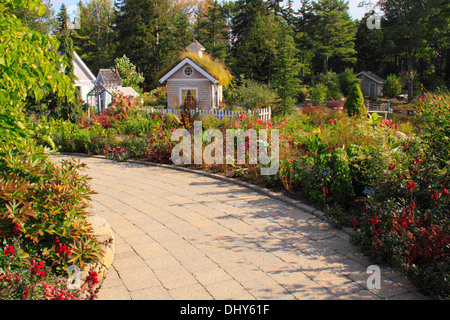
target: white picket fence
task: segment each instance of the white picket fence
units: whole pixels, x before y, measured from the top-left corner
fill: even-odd
[[[241,114],[245,114],[251,116],[256,116],[260,120],[266,121],[271,120],[271,107],[255,110],[237,110],[233,111],[229,110],[209,109],[191,109],[190,111],[191,117],[198,113],[199,117],[208,116],[214,116],[220,120],[224,118],[230,118],[237,117]],[[146,108],[147,114],[154,113],[160,113],[165,115],[169,113],[176,115],[178,117],[180,117],[180,109],[164,109]]]
[[[391,113],[390,105],[389,101],[385,102],[370,102],[367,100],[365,100],[365,105],[367,109],[368,113],[377,113],[380,115],[384,115],[385,119],[387,119],[389,115],[390,111]]]

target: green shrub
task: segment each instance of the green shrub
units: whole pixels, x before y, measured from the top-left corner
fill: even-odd
[[[245,81],[245,85],[240,87],[239,89],[241,97],[241,101],[244,108],[253,110],[262,108],[266,108],[273,105],[277,99],[277,95],[275,91],[269,86],[265,84],[261,84],[255,81],[251,80]]]
[[[382,88],[383,94],[383,96],[390,98],[394,97],[398,95],[402,92],[402,85],[398,76],[394,74],[391,74],[387,76],[385,83],[384,83]]]
[[[317,84],[310,89],[310,93],[311,99],[319,104],[320,104],[327,99],[328,91],[327,87],[324,84],[320,83],[318,84]]]
[[[146,135],[141,137],[132,135],[133,136],[128,136],[123,139],[120,145],[128,151],[128,155],[130,158],[139,159],[145,158],[148,152],[149,146],[149,140]]]
[[[312,81],[314,85],[322,84],[327,88],[326,92],[326,96],[324,100],[329,100],[327,99],[335,100],[339,100],[343,98],[343,96],[341,90],[340,80],[339,75],[333,72],[328,72],[326,75],[322,74],[318,74],[313,77]]]
[[[351,88],[348,96],[343,108],[348,112],[346,113],[350,116],[358,116],[363,115],[367,113],[367,109],[364,105],[364,98],[362,94],[361,90],[358,84],[354,84],[352,88]]]

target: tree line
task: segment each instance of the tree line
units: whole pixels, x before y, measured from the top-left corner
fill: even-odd
[[[411,95],[418,92],[421,85],[430,90],[450,85],[450,8],[446,0],[378,0],[379,13],[369,10],[361,20],[353,20],[349,14],[348,2],[341,0],[301,0],[299,8],[294,10],[293,0],[238,0],[232,1],[202,0],[105,0],[91,0],[78,4],[79,28],[70,30],[73,47],[95,75],[100,68],[112,67],[116,59],[125,55],[145,79],[140,85],[142,90],[149,91],[158,85],[156,75],[176,59],[181,51],[196,38],[214,58],[223,62],[229,67],[238,82],[242,76],[259,83],[273,85],[284,104],[302,94],[302,88],[329,83],[342,74],[370,71],[384,78],[391,74],[397,74]],[[17,13],[30,27],[57,34],[62,27],[51,23],[51,14],[39,20]],[[380,28],[370,28],[367,21],[374,13],[381,16]],[[62,7],[57,16],[63,15],[66,8]],[[46,0],[45,5],[51,10],[50,2]],[[339,91],[346,94],[348,88]]]

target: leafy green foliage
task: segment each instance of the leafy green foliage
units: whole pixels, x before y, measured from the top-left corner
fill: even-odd
[[[387,77],[382,89],[383,91],[383,95],[386,97],[394,97],[401,93],[402,91],[402,85],[399,77],[393,74],[392,74]]]
[[[85,220],[87,204],[91,192],[86,177],[79,175],[80,164],[65,162],[59,166],[49,158],[49,150],[40,145],[55,147],[49,136],[49,129],[44,117],[35,122],[36,117],[28,117],[22,112],[28,92],[33,92],[36,100],[42,100],[45,90],[70,101],[74,101],[74,88],[70,78],[59,69],[68,64],[67,57],[61,57],[56,51],[59,46],[57,39],[23,27],[17,18],[4,12],[10,8],[18,9],[26,8],[32,11],[39,9],[41,15],[43,6],[37,1],[18,1],[0,3],[0,36],[1,40],[0,45],[0,69],[2,76],[0,85],[0,239],[7,239],[15,235],[19,237],[21,249],[25,256],[47,258],[52,266],[55,261],[50,249],[56,236],[60,237],[72,246],[74,255],[63,264],[54,265],[60,271],[70,262],[82,264],[101,255],[98,244],[92,240],[90,227]],[[77,254],[76,248],[81,243],[92,243],[86,246],[82,255]]]
[[[138,86],[144,81],[144,77],[141,74],[137,72],[136,68],[124,54],[121,58],[116,58],[114,61],[115,65],[122,80],[124,86],[130,86],[134,88],[137,92],[141,92],[143,90]]]
[[[359,84],[359,80],[353,72],[353,69],[346,68],[344,72],[343,72],[338,75],[339,81],[340,90],[344,96],[348,95],[351,89],[355,84]]]

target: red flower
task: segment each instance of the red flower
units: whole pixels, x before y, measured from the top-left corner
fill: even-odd
[[[158,117],[157,113],[156,115],[155,113],[154,118],[157,119]]]
[[[437,192],[438,191],[434,191],[433,195],[432,193],[431,195],[431,199],[437,199],[435,200],[439,199],[439,196]]]
[[[389,170],[393,170],[394,169],[396,165],[391,163],[389,165]]]
[[[370,224],[374,226],[378,224],[379,220],[379,218],[380,217],[376,216],[375,217],[370,219]]]
[[[31,270],[32,274],[36,275],[41,278],[41,279],[45,277],[45,275],[44,264],[42,260],[39,264],[33,258],[31,265],[30,272]]]
[[[26,289],[24,293],[22,295],[24,299],[24,300],[28,300],[27,299],[29,296],[29,289]]]
[[[405,142],[403,145],[406,150],[408,148],[408,144]]]
[[[72,253],[71,252],[70,248],[67,247],[67,245],[63,245],[60,243],[59,243],[56,249],[56,252],[61,256],[68,256]]]
[[[16,235],[20,235],[21,234],[20,229],[21,231],[21,226],[18,224],[14,222],[13,225],[13,231]]]
[[[416,187],[414,182],[407,181],[408,187],[407,186],[408,190],[408,191],[412,191],[412,189],[414,189]]]
[[[86,282],[90,283],[92,282],[94,284],[98,284],[99,280],[98,282],[98,275],[96,271],[92,270],[90,272],[89,270],[88,276],[86,278]]]
[[[10,246],[6,244],[5,246],[4,253],[6,256],[11,255],[15,255],[15,250],[14,246]]]
[[[447,189],[445,187],[443,190],[443,194],[445,195],[449,195],[449,193]]]

